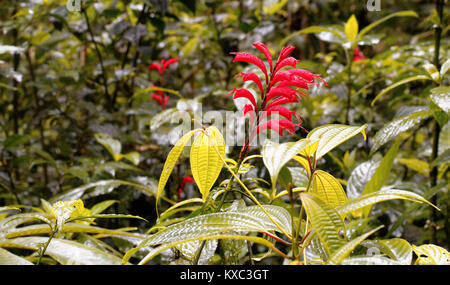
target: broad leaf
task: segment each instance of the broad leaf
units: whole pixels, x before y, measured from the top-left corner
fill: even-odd
[[[203,200],[205,202],[210,190],[216,181],[221,171],[223,164],[221,157],[225,158],[225,142],[220,132],[217,128],[212,126],[199,134],[195,139],[192,145],[190,155],[190,160],[192,175],[202,195]]]
[[[203,215],[188,219],[184,221],[170,226],[164,229],[144,240],[138,247],[131,250],[127,253],[124,260],[128,260],[131,256],[141,248],[149,246],[153,246],[163,244],[170,247],[187,241],[202,240],[220,235],[227,234],[254,232],[262,232],[279,231],[278,227],[273,223],[261,209],[254,207],[239,209],[239,212],[222,212]],[[291,231],[290,222],[286,226],[285,222],[290,221],[289,215],[286,210],[276,206],[263,206],[268,212],[273,214],[273,218],[277,223],[285,226],[287,231]]]
[[[414,158],[408,158],[410,159],[404,158],[400,158],[396,161],[419,173],[427,175],[429,174],[430,168],[429,164],[427,162]]]
[[[0,265],[32,265],[34,264],[30,262],[23,258],[8,251],[4,249],[0,248]]]
[[[329,124],[331,125],[326,125],[313,129],[306,137],[314,141],[319,140],[319,143],[316,152],[316,159],[322,158],[325,154],[344,142],[356,135],[361,133],[366,140],[365,129],[368,125],[358,126],[351,126],[336,124]]]
[[[307,214],[308,218],[311,222],[313,228],[316,232],[325,250],[329,256],[338,250],[345,243],[344,239],[340,237],[339,232],[344,229],[344,225],[343,221],[338,213],[324,202],[314,195],[307,193],[301,193],[300,196],[301,200]]]
[[[61,200],[63,201],[67,201],[80,199],[84,195],[87,190],[91,188],[98,187],[115,188],[121,185],[126,185],[131,186],[137,189],[142,190],[147,194],[154,196],[156,192],[156,189],[151,189],[143,185],[127,181],[121,180],[116,180],[113,179],[109,180],[102,180],[84,185],[68,191],[60,195],[57,195],[52,198],[51,201],[54,202]]]
[[[373,153],[386,143],[395,138],[401,133],[406,131],[417,125],[424,119],[430,116],[431,114],[430,110],[421,110],[421,111],[410,113],[397,118],[383,126],[376,134],[373,139],[373,144],[371,149],[371,153]]]
[[[370,180],[365,186],[362,192],[363,196],[364,195],[379,191],[386,181],[391,171],[395,157],[396,157],[400,143],[400,140],[397,140],[394,144],[389,150],[383,158],[380,164],[376,170],[374,174]],[[368,207],[365,211],[366,217],[370,212],[371,207]]]
[[[122,260],[118,257],[101,250],[83,245],[79,243],[72,241],[55,238],[53,238],[47,248],[45,254],[50,256],[63,265],[120,265]],[[24,237],[13,239],[11,242],[25,246],[30,247],[38,248],[40,244],[44,244],[48,241],[48,237]]]
[[[410,244],[406,240],[399,238],[395,238],[391,239],[385,240],[380,240],[376,241],[382,251],[388,255],[392,259],[397,261],[402,264],[406,265],[410,265],[412,261],[412,248]]]
[[[371,30],[380,24],[394,17],[405,17],[407,16],[419,18],[416,12],[409,10],[407,11],[402,11],[391,14],[383,18],[372,23],[366,27],[361,30],[358,36],[361,38]]]
[[[372,100],[371,105],[373,107],[376,101],[383,95],[387,93],[393,89],[397,87],[405,84],[411,82],[421,80],[432,80],[432,78],[428,76],[424,75],[418,75],[410,77],[409,77],[399,81],[391,85],[384,89]]]
[[[430,96],[430,100],[442,109],[444,112],[449,113],[450,111],[450,87],[446,86],[432,88]]]
[[[445,74],[446,74],[450,67],[450,58],[448,59],[442,64],[440,72],[440,77],[443,78]]]
[[[356,167],[354,169],[351,173],[347,183],[346,191],[348,198],[354,199],[360,197],[363,190],[365,186],[370,180],[378,167],[380,163],[380,161],[373,158],[370,160],[362,163]]]
[[[169,153],[166,160],[159,180],[158,187],[156,195],[156,204],[157,204],[173,169],[186,144],[195,133],[200,130],[192,130],[186,134],[181,137]]]
[[[356,211],[368,206],[384,201],[395,199],[400,199],[412,201],[417,202],[425,203],[433,205],[421,196],[413,192],[409,191],[388,188],[384,188],[379,191],[366,194],[358,198],[352,199],[345,203],[335,208],[340,215],[345,215],[353,211]]]
[[[352,42],[356,40],[358,32],[358,22],[354,14],[348,19],[348,20],[345,25],[345,29],[346,39],[347,42]]]
[[[104,146],[113,157],[115,161],[121,160],[119,156],[121,152],[122,146],[119,140],[114,139],[109,135],[105,133],[96,133],[94,136],[97,141],[98,142]]]
[[[335,252],[330,257],[327,262],[327,264],[334,265],[340,264],[344,258],[346,258],[353,250],[358,245],[372,234],[384,226],[381,226],[360,236],[346,243],[342,246]]]
[[[265,141],[263,146],[262,153],[264,163],[270,174],[273,188],[275,186],[279,173],[284,165],[293,158],[296,154],[300,152],[305,148],[313,144],[315,141],[308,139],[303,139],[296,142],[291,142],[279,144],[275,142],[268,140]]]
[[[419,246],[411,245],[414,252],[418,257],[415,264],[424,265],[450,265],[450,253],[445,249],[439,246],[431,244],[426,244]]]
[[[347,201],[347,197],[340,183],[333,176],[328,173],[321,170],[318,170],[314,172],[312,184],[312,193],[316,194],[320,199],[326,203],[332,208],[334,208],[345,203]]]

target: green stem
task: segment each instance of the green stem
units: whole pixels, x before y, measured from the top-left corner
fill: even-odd
[[[435,43],[434,64],[439,71],[440,68],[439,57],[440,49],[440,45],[442,29],[443,9],[444,0],[436,0],[436,8],[439,18],[439,24],[435,29]],[[438,143],[441,129],[439,124],[435,119],[434,126],[434,132],[433,137],[432,150],[431,161],[435,160],[437,156],[439,151],[439,147]],[[437,210],[433,207],[432,212],[430,231],[430,243],[436,243],[436,226],[435,224],[437,220]],[[434,166],[431,170],[430,175],[430,184],[431,188],[437,185],[438,166]],[[435,205],[437,204],[438,196],[437,192],[433,197],[431,202]]]
[[[44,247],[39,256],[39,258],[36,265],[39,265],[41,261],[41,260],[45,253],[48,247],[48,246],[50,243],[56,232],[57,231],[52,229],[52,232],[48,240],[44,246]]]
[[[103,63],[103,59],[94,36],[93,31],[91,27],[87,13],[85,8],[83,7],[81,11],[85,18],[89,34],[90,34],[91,40],[94,45],[95,49],[100,65],[102,73],[103,84],[105,97],[107,104],[109,110],[111,111],[114,107],[112,104],[111,98],[110,98],[108,90],[108,86],[107,82],[106,71]]]
[[[351,106],[351,98],[352,82],[351,78],[352,68],[352,61],[353,63],[351,56],[352,54],[352,50],[349,51],[351,52],[349,55],[347,50],[346,49],[346,56],[348,69],[347,88],[347,100],[346,107],[345,120],[345,124],[349,125],[349,113]]]

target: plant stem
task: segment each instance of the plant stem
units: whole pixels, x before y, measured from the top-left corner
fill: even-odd
[[[348,69],[347,88],[347,100],[346,107],[345,120],[345,124],[349,125],[349,113],[351,106],[351,98],[352,82],[351,78],[352,68],[352,62],[353,62],[351,57],[352,53],[350,54],[349,55],[347,49],[346,51],[346,56]]]
[[[85,7],[84,6],[81,10],[81,11],[85,18],[89,34],[90,34],[91,40],[94,45],[97,56],[101,67],[103,83],[104,91],[104,93],[108,108],[110,111],[113,110],[114,106],[113,107],[111,99],[109,95],[108,88],[106,73],[105,68],[103,63],[103,59],[94,36],[89,20]]]
[[[435,31],[435,43],[434,64],[439,71],[440,67],[439,57],[440,49],[440,45],[442,29],[443,9],[444,0],[436,0],[436,10],[438,14],[439,18],[439,25],[436,26]],[[441,129],[439,124],[436,119],[434,122],[434,130],[433,137],[432,150],[431,161],[435,160],[439,152],[439,138]],[[437,214],[437,210],[433,207],[432,212],[430,231],[430,243],[436,243],[436,230]],[[438,166],[434,166],[431,170],[430,175],[430,186],[433,187],[437,185],[437,178]],[[432,203],[436,205],[438,198],[438,192],[432,198]]]
[[[39,265],[43,256],[45,253],[48,247],[48,246],[50,243],[56,232],[57,231],[52,229],[52,232],[48,240],[44,246],[44,247],[39,256],[39,258],[36,265]]]

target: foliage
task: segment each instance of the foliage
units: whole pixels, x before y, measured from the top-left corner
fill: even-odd
[[[0,197],[0,264],[362,264],[449,264],[450,199],[448,190],[450,88],[449,11],[443,0],[436,0],[433,6],[423,3],[383,2],[382,12],[373,13],[358,1],[133,1],[81,1],[79,7],[67,5],[66,0],[44,1],[19,0],[0,4]],[[217,120],[232,112],[231,120]]]

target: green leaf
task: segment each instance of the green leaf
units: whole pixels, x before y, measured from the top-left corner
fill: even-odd
[[[219,157],[225,158],[225,142],[221,133],[216,127],[212,126],[199,134],[195,139],[191,147],[190,158],[191,169],[193,177],[202,195],[203,199],[205,202],[210,190],[216,181],[221,171],[223,164],[223,160]],[[216,151],[216,147],[220,154],[220,156]]]
[[[53,238],[47,248],[45,254],[53,258],[63,265],[120,265],[122,260],[118,257],[101,250],[83,245],[74,241],[65,240],[57,238]],[[47,242],[48,238],[44,237],[25,237],[21,238],[16,238],[10,241],[24,246],[38,248],[40,244],[43,244]]]
[[[67,201],[80,199],[88,189],[96,187],[111,187],[115,188],[121,185],[126,185],[131,186],[144,191],[152,196],[156,193],[155,189],[151,189],[148,187],[135,183],[122,180],[116,180],[113,179],[109,180],[102,180],[84,185],[68,191],[62,194],[52,197],[51,201],[55,202],[59,200]]]
[[[343,37],[337,30],[332,28],[333,27],[317,26],[310,26],[308,27],[303,29],[299,31],[293,33],[286,37],[280,42],[279,46],[282,47],[292,38],[297,35],[313,33],[315,34],[326,33],[333,35],[340,43],[343,43],[344,41]]]
[[[381,251],[387,254],[392,259],[397,261],[402,264],[407,265],[411,265],[412,259],[412,248],[408,241],[400,238],[392,238],[394,239],[382,240],[377,240],[376,242],[380,247]]]
[[[421,206],[421,204],[412,204],[402,211],[402,215],[396,219],[396,220],[392,225],[386,235],[386,237],[390,237],[395,230],[403,224],[405,220],[415,216],[416,214],[420,212],[419,209]],[[423,199],[425,199],[426,203],[432,205],[434,208],[435,206],[429,203],[426,199],[431,199],[431,197],[440,191],[444,191],[446,190],[443,190],[448,188],[448,183],[443,182],[431,188],[428,188],[422,196]]]
[[[421,80],[432,80],[432,78],[426,75],[417,75],[415,76],[409,77],[399,81],[391,85],[384,89],[372,100],[371,105],[373,107],[376,101],[383,95],[387,93],[393,89],[397,87],[405,84],[411,82]]]
[[[338,213],[324,202],[314,195],[309,193],[300,193],[300,197],[308,217],[311,222],[313,228],[317,233],[320,240],[325,250],[329,256],[338,250],[345,243],[344,239],[340,237],[339,232],[344,229],[344,224],[342,219]]]
[[[312,188],[311,192],[317,195],[320,199],[326,203],[332,208],[334,208],[345,203],[347,201],[347,197],[340,183],[333,176],[328,173],[321,170],[316,170],[313,175]]]
[[[90,209],[92,215],[93,214],[99,214],[108,208],[115,203],[116,203],[120,202],[116,200],[107,200],[100,202],[96,204]]]
[[[70,222],[80,220],[84,220],[100,218],[126,218],[139,219],[144,221],[148,221],[147,220],[141,217],[133,215],[123,214],[90,214],[88,215],[81,215],[71,218],[67,219],[67,222]]]
[[[352,199],[355,198],[360,197],[363,190],[365,186],[370,180],[381,162],[377,158],[378,156],[368,161],[363,162],[353,169],[347,182],[346,193],[348,197]]]
[[[62,229],[65,222],[82,215],[88,214],[90,212],[84,206],[82,200],[78,200],[74,201],[59,201],[53,204],[51,208],[51,213],[55,216],[56,220],[56,228],[59,232]]]
[[[290,213],[282,207],[273,205],[263,205],[264,209],[267,211],[277,224],[283,227],[284,232],[292,232],[292,228],[291,221],[292,221]],[[273,227],[273,231],[279,231],[278,227],[274,226],[273,222],[267,215],[259,206],[255,205],[256,206],[250,206],[243,208],[239,209],[239,212],[251,215],[260,219],[264,225],[268,228]]]
[[[400,140],[397,140],[389,150],[383,158],[380,164],[376,170],[374,174],[370,180],[365,186],[361,194],[364,195],[379,191],[386,181],[391,171],[393,164],[394,160],[397,155],[400,143]],[[370,213],[371,207],[369,207],[364,210],[364,211],[366,217]]]
[[[428,62],[426,62],[423,66],[423,67],[427,72],[432,79],[436,82],[439,82],[439,79],[440,75],[438,70],[435,65]]]
[[[4,249],[0,248],[0,265],[32,265],[34,264],[30,262],[25,259],[10,252]]]
[[[202,244],[202,241],[194,240],[196,241],[187,242],[179,244],[176,248],[180,251],[183,256],[189,260],[191,265],[195,257]],[[207,240],[202,249],[200,256],[198,260],[197,265],[207,265],[214,255],[217,248],[218,242],[217,240]]]
[[[430,170],[430,167],[428,163],[424,161],[414,158],[408,158],[410,159],[404,158],[398,158],[397,161],[398,162],[419,173],[426,175],[428,175]]]
[[[176,108],[168,108],[151,117],[149,123],[151,132],[156,130],[163,124],[172,120],[173,117],[174,119],[178,113],[179,115],[178,109]]]
[[[441,108],[444,112],[449,113],[450,113],[450,87],[446,86],[441,86],[443,87],[437,87],[432,89],[429,97],[432,102]]]
[[[424,203],[431,205],[433,205],[421,196],[413,192],[409,191],[395,189],[389,188],[384,188],[379,191],[366,194],[358,198],[352,199],[345,203],[335,208],[339,214],[344,216],[351,212],[360,210],[368,206],[384,201],[395,199],[401,199],[415,202]]]
[[[99,143],[105,147],[112,156],[116,162],[120,160],[121,149],[122,147],[120,141],[114,139],[109,135],[105,133],[96,133],[94,136],[98,143]]]
[[[352,42],[356,40],[358,32],[358,22],[354,14],[352,14],[352,15],[348,20],[345,25],[344,29],[345,29],[346,38],[347,42]]]
[[[279,0],[277,1],[272,1],[268,3],[273,3],[273,4],[267,7],[268,6],[264,5],[263,10],[268,16],[276,14],[279,11],[287,4],[288,0]],[[264,1],[264,4],[265,4],[269,1]]]
[[[134,164],[134,165],[138,165],[140,160],[140,154],[137,152],[131,152],[124,155],[120,155],[119,160],[122,158],[124,158],[128,160]]]
[[[188,40],[188,41],[184,46],[182,50],[182,53],[184,57],[186,57],[192,53],[195,49],[196,48],[199,37],[193,37]]]
[[[439,246],[432,244],[426,244],[419,246],[411,245],[414,252],[418,257],[415,264],[422,265],[450,265],[450,253],[445,249]]]
[[[275,189],[276,182],[278,178],[279,173],[284,165],[294,157],[298,153],[307,147],[313,144],[315,142],[311,139],[303,139],[296,142],[291,142],[279,144],[278,143],[267,140],[264,143],[263,148],[261,153],[263,157],[263,161],[271,176],[272,185]]]
[[[269,231],[279,231],[278,227],[274,224],[260,208],[251,207],[239,209],[239,212],[222,212],[203,215],[194,217],[168,227],[162,230],[146,239],[137,247],[129,251],[123,259],[128,260],[131,256],[141,248],[149,246],[153,246],[161,244],[169,245],[169,248],[183,242],[198,240],[202,240],[209,237],[213,237],[229,233],[239,233]],[[281,224],[291,220],[288,212],[280,207],[274,206],[265,206],[266,211],[273,214],[273,219]],[[287,226],[286,230],[292,229]]]
[[[112,235],[133,237],[143,239],[140,235],[119,230],[111,230],[93,226],[77,223],[66,223],[60,232],[63,233],[87,233],[107,235]],[[26,236],[34,235],[47,234],[51,234],[51,230],[48,225],[44,224],[40,224],[36,225],[31,225],[13,229],[9,229],[5,234],[5,238],[9,239]]]
[[[157,193],[156,196],[156,205],[158,202],[167,182],[175,164],[182,152],[186,144],[195,133],[200,130],[192,130],[180,138],[172,149],[169,153],[166,160],[159,180]]]
[[[204,236],[196,238],[192,238],[184,241],[180,241],[164,244],[151,250],[139,263],[139,265],[143,265],[159,254],[166,250],[176,246],[187,242],[200,241],[204,241],[222,239],[242,241],[244,240],[262,245],[267,247],[273,250],[277,250],[272,243],[263,238],[251,236],[242,236],[233,234],[229,235],[218,234],[211,236]],[[128,261],[132,254],[134,254],[134,249],[127,252],[123,259],[122,264]]]
[[[314,141],[320,140],[316,152],[316,159],[323,157],[327,153],[345,141],[360,133],[363,135],[364,139],[366,139],[365,131],[367,124],[360,126],[351,126],[336,124],[329,124],[313,129],[306,137]]]
[[[31,138],[31,136],[29,135],[25,135],[13,134],[9,136],[8,136],[3,143],[4,148],[6,149],[16,147],[24,144],[30,140]]]
[[[372,23],[366,27],[361,30],[358,36],[359,38],[360,39],[371,30],[380,24],[394,17],[405,17],[407,16],[419,18],[416,12],[409,10],[407,11],[402,11],[391,14],[383,18]]]
[[[327,262],[327,264],[331,265],[335,265],[340,264],[343,260],[345,258],[363,241],[369,237],[369,236],[384,226],[381,226],[377,228],[357,237],[341,246],[338,250],[331,255]]]
[[[12,206],[2,206],[4,207],[0,207],[0,212],[5,211],[12,210],[16,210],[20,211],[20,208]]]
[[[450,58],[448,59],[442,64],[440,72],[440,77],[443,78],[444,76],[450,68]]]
[[[399,134],[408,130],[419,124],[422,120],[430,116],[431,112],[428,108],[427,110],[423,110],[404,115],[398,118],[397,118],[383,126],[376,134],[373,139],[373,144],[371,150],[371,154],[378,150],[382,146],[389,141],[397,137]]]

